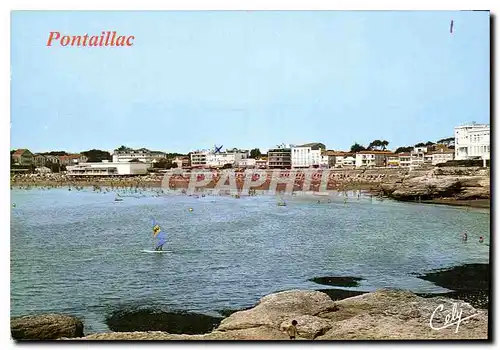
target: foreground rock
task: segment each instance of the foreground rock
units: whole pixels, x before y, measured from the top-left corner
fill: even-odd
[[[383,339],[488,339],[488,314],[486,310],[476,310],[469,304],[443,297],[423,298],[409,292],[396,290],[382,290],[357,296],[334,302],[326,294],[316,291],[291,290],[272,294],[264,297],[252,309],[235,312],[225,319],[221,323],[213,332],[201,335],[178,335],[161,332],[138,332],[94,334],[80,339],[87,340],[284,340],[288,339],[285,329],[294,320],[298,321],[299,339],[308,340],[316,339],[323,340],[331,340],[354,339],[358,340]],[[432,313],[434,328],[443,327],[447,315],[452,313],[454,302],[462,314],[462,318],[475,315],[461,323],[456,333],[456,325],[437,330],[431,328],[430,324]]]
[[[68,338],[83,337],[83,323],[78,319],[71,316],[56,314],[47,314],[43,315],[18,317],[11,319],[11,335],[16,340],[51,340],[58,339],[63,337]]]

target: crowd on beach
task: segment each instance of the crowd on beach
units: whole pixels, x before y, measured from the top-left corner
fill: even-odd
[[[51,174],[16,174],[11,176],[11,187],[19,187],[23,188],[40,187],[54,188],[67,186],[72,187],[105,186],[113,188],[150,188],[167,187],[172,190],[187,189],[193,179],[190,172],[179,174],[170,174],[168,184],[162,183],[165,175],[156,173],[126,177],[120,176],[82,177],[78,178],[59,173]],[[352,177],[348,174],[330,174],[325,188],[321,186],[322,176],[313,176],[307,184],[304,174],[298,174],[293,181],[293,191],[300,191],[307,190],[315,192],[325,189],[338,191],[359,190],[370,190],[377,187],[380,183],[379,178],[360,178]],[[253,190],[268,190],[276,183],[276,192],[284,191],[287,186],[286,181],[282,182],[278,181],[276,173],[268,172],[265,181],[257,181],[260,174],[254,174],[251,179],[258,186],[251,186]],[[219,180],[228,178],[224,172],[215,171],[196,174],[196,181],[203,181],[206,175],[212,178],[200,187],[206,189],[213,189],[222,185]],[[241,190],[247,180],[246,174],[242,172],[234,172],[234,182],[237,189]],[[285,178],[291,175],[285,171],[278,176]],[[225,185],[230,184],[228,179]]]

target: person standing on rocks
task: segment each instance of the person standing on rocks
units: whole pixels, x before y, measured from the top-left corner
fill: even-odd
[[[287,332],[291,340],[295,340],[298,335],[297,327],[297,321],[295,320],[293,320],[291,325],[288,327]]]

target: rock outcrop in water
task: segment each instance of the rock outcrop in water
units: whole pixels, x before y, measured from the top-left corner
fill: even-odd
[[[342,276],[340,277],[331,277],[325,276],[327,277],[316,277],[309,280],[310,281],[320,284],[327,285],[345,287],[355,287],[359,286],[359,281],[363,280],[363,278],[357,277]]]
[[[222,317],[214,317],[206,315],[184,312],[172,312],[166,311],[159,309],[123,309],[114,311],[106,318],[106,322],[109,328],[113,331],[119,332],[136,331],[165,331],[176,334],[203,334],[211,331],[220,324]]]
[[[486,310],[477,310],[467,303],[443,297],[423,298],[407,291],[393,290],[382,290],[357,296],[334,302],[324,293],[313,291],[292,290],[272,294],[264,297],[251,309],[236,312],[225,318],[213,332],[201,335],[179,335],[162,332],[128,332],[93,334],[81,339],[86,340],[288,340],[285,329],[294,319],[298,321],[299,339],[310,340],[338,340],[351,339],[355,340],[396,339],[488,339],[488,314]],[[430,321],[434,311],[433,324],[435,328],[443,327],[447,315],[452,313],[454,303],[462,313],[462,318],[475,315],[461,323],[457,331],[456,325],[437,330],[431,328]]]
[[[13,339],[18,340],[55,340],[63,337],[70,338],[83,337],[83,323],[77,318],[70,316],[58,314],[46,314],[42,315],[17,317],[11,319],[11,334]]]

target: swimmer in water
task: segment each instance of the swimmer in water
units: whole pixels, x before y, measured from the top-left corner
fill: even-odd
[[[468,240],[467,239],[468,237],[467,238],[467,233],[465,232],[463,232],[462,239],[464,242]]]
[[[483,237],[481,236],[480,235],[479,242],[479,243],[483,243],[484,241]]]

